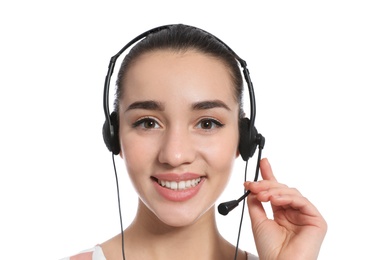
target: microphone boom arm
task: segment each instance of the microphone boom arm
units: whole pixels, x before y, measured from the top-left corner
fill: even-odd
[[[247,190],[239,199],[226,202],[222,203],[218,206],[218,212],[222,215],[226,215],[231,211],[238,206],[238,204],[248,196],[251,192],[250,190]],[[260,163],[262,151],[264,147],[265,143],[265,138],[260,134],[258,134],[256,139],[258,146],[258,158],[257,162],[256,171],[254,179],[254,182],[258,181]]]

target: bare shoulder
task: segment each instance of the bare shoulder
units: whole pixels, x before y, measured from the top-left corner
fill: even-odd
[[[98,245],[96,245],[96,246],[82,251],[74,255],[59,260],[106,260],[103,254],[101,247]]]
[[[123,258],[122,257],[121,244],[121,234],[119,234],[100,244],[101,247],[104,255],[106,258],[106,260],[119,259]]]

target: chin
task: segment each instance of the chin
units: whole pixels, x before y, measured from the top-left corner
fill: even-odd
[[[156,209],[150,209],[155,217],[159,221],[163,224],[170,227],[179,228],[190,226],[194,224],[206,214],[212,206],[205,209],[200,209],[196,206],[191,207],[179,205],[165,205]]]

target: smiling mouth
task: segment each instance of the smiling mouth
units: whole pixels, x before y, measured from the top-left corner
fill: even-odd
[[[169,181],[156,179],[159,185],[165,188],[173,190],[184,190],[195,187],[196,186],[201,182],[201,177],[198,178],[184,181]]]

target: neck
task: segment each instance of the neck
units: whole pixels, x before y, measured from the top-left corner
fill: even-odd
[[[125,230],[125,250],[130,259],[177,259],[181,260],[186,259],[232,259],[234,252],[234,247],[224,240],[219,233],[216,225],[215,212],[214,206],[207,211],[197,220],[190,224],[180,227],[175,227],[167,225],[161,221],[140,201],[136,216],[132,224]]]

